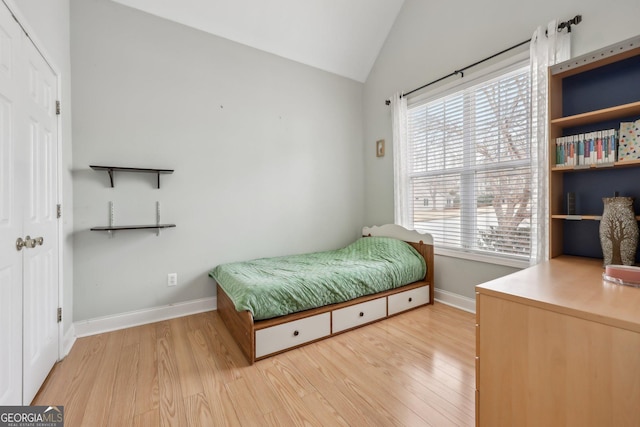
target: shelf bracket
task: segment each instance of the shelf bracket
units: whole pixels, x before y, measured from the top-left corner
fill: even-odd
[[[109,201],[109,227],[113,227],[114,223],[114,203],[111,201]],[[113,238],[114,236],[114,231],[110,230],[108,232],[109,238]],[[110,175],[111,177],[111,173],[110,171]]]
[[[160,223],[160,202],[158,201],[156,201],[156,225],[159,225]],[[156,236],[159,236],[160,234],[160,228],[157,228],[156,232]],[[159,187],[159,173],[158,175],[158,189]]]

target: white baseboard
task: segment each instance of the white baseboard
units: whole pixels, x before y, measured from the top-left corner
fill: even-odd
[[[435,288],[434,291],[434,299],[439,302],[443,303],[468,312],[475,313],[476,311],[476,304],[475,300],[458,294]]]
[[[68,354],[77,337],[83,337],[122,329],[184,316],[213,310],[217,308],[217,297],[210,297],[195,300],[135,311],[74,322],[67,332],[64,337],[64,355]],[[475,300],[464,296],[436,288],[434,292],[436,301],[470,312],[475,313]]]
[[[76,340],[76,336],[74,324],[71,325],[65,334],[64,333],[63,342],[62,352],[61,359],[68,355]]]
[[[203,312],[215,310],[217,306],[217,297],[210,297],[195,300],[135,311],[74,322],[76,337],[83,337],[126,328],[170,319]]]

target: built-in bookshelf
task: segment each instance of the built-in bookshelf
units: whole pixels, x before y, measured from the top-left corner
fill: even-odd
[[[556,164],[556,138],[620,128],[620,122],[628,122],[640,119],[640,36],[634,38],[553,66],[549,73],[549,153],[550,169],[549,186],[550,208],[550,254],[552,258],[563,254],[598,258],[602,258],[598,229],[603,207],[602,198],[617,195],[635,197],[634,209],[640,220],[640,160],[616,161],[600,164],[562,166]],[[567,193],[575,194],[575,212],[567,212]]]

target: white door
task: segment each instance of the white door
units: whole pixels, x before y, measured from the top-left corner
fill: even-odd
[[[0,185],[2,201],[0,220],[0,227],[6,223],[1,232],[2,254],[0,281],[10,283],[8,295],[14,305],[10,308],[3,297],[0,303],[3,315],[6,308],[8,319],[0,324],[0,335],[9,337],[16,346],[10,352],[0,351],[0,371],[11,370],[0,375],[5,375],[11,391],[7,396],[0,396],[0,404],[30,404],[57,358],[58,350],[58,246],[56,208],[57,198],[57,121],[55,103],[57,92],[56,76],[32,43],[19,28],[4,6],[0,6],[1,15],[0,46],[0,68],[12,75],[8,85],[0,84],[0,105],[4,101],[9,112],[0,124],[2,128]],[[16,247],[17,238],[21,238],[28,243],[21,248]],[[10,68],[4,65],[4,56],[12,59]],[[0,376],[3,386],[6,378]]]
[[[25,36],[23,45],[24,61],[24,77],[26,81],[27,95],[25,99],[26,138],[18,143],[26,145],[25,188],[23,203],[24,232],[37,241],[35,247],[23,249],[23,404],[29,404],[35,395],[57,359],[58,349],[58,324],[57,319],[58,297],[58,249],[56,208],[57,200],[57,124],[56,107],[57,91],[56,76],[32,43]]]
[[[15,197],[17,192],[16,171],[18,167],[15,141],[17,137],[16,123],[20,99],[18,92],[20,72],[17,68],[17,58],[20,48],[22,35],[18,26],[4,6],[0,4],[0,243],[0,342],[2,346],[0,353],[0,405],[13,405],[22,403],[22,252],[17,251],[15,243],[18,237],[23,237],[23,226],[22,209]]]

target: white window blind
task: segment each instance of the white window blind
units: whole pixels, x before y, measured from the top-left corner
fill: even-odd
[[[529,66],[521,67],[434,99],[407,107],[408,137],[407,191],[409,215],[415,229],[432,233],[437,247],[526,260],[530,256],[532,204],[536,202],[532,197],[530,143],[530,89]]]

